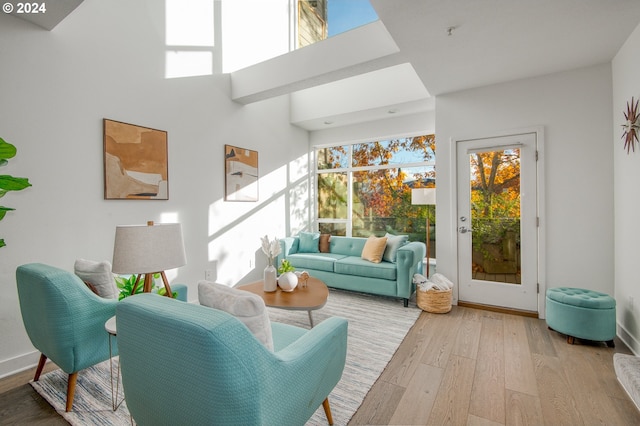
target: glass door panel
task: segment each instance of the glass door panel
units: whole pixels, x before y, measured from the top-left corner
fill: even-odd
[[[469,153],[471,222],[472,226],[472,253],[471,272],[473,279],[517,284],[521,284],[520,263],[520,148]]]

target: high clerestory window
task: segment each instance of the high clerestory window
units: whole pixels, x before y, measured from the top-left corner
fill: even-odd
[[[368,0],[223,0],[221,4],[221,34],[223,47],[222,52],[223,61],[222,71],[227,73],[259,63],[320,41],[333,36],[378,20],[378,16]]]
[[[435,187],[435,135],[422,135],[370,142],[315,148],[317,201],[317,223],[320,232],[334,235],[367,237],[371,235],[383,236],[387,233],[408,235],[410,241],[426,241],[426,216],[429,215],[431,227],[435,229],[435,206],[411,205],[411,188]],[[432,228],[430,236],[434,248],[435,234]],[[432,247],[432,258],[435,251]]]
[[[297,0],[297,41],[296,48],[300,48],[377,20],[378,16],[368,0]]]

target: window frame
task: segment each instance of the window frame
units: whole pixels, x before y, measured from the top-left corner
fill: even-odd
[[[433,136],[435,140],[435,133],[431,132],[425,132],[416,134],[385,138],[373,138],[364,140],[349,142],[341,142],[313,145],[311,148],[311,156],[313,163],[313,204],[314,218],[313,229],[319,232],[320,224],[326,223],[345,224],[347,238],[353,236],[353,189],[354,173],[364,171],[418,167],[433,167],[435,172],[437,158],[434,145],[434,155],[432,160],[426,161],[389,164],[385,165],[353,166],[353,147],[356,145],[400,139],[406,139],[424,136]],[[318,176],[327,173],[346,173],[347,177],[347,219],[323,218],[319,218],[319,207],[318,202],[319,190],[318,185],[319,181]],[[347,167],[342,167],[330,169],[318,169],[318,151],[324,149],[333,147],[347,147]]]

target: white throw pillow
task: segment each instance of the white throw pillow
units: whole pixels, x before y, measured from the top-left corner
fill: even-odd
[[[199,304],[224,311],[234,316],[244,323],[260,342],[264,344],[269,350],[273,351],[273,343],[271,325],[263,299],[259,296],[250,292],[230,287],[220,284],[203,280],[198,282],[198,294]]]
[[[115,283],[115,279],[112,270],[111,262],[105,261],[100,262],[82,259],[75,260],[74,266],[75,274],[79,277],[86,283],[90,284],[92,288],[96,291],[100,297],[112,299],[117,298],[119,292]]]
[[[395,263],[397,258],[397,253],[398,249],[407,243],[408,239],[408,235],[394,235],[387,233],[385,236],[387,237],[387,241],[385,250],[382,259],[389,262]]]

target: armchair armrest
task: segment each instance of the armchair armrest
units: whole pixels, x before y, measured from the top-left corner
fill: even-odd
[[[325,320],[306,332],[292,343],[274,354],[277,364],[274,371],[264,383],[265,387],[264,394],[268,395],[269,405],[279,406],[280,414],[291,420],[293,424],[299,423],[294,420],[301,416],[300,407],[319,407],[341,379],[346,359],[348,322],[345,318],[332,317]],[[287,389],[286,396],[287,404],[282,405],[282,395],[270,390],[276,388]],[[300,417],[301,425],[306,416]],[[284,414],[283,411],[291,411]],[[268,419],[265,424],[269,424]]]
[[[302,359],[308,360],[308,357],[325,356],[330,352],[333,353],[328,357],[346,358],[347,333],[348,323],[346,319],[338,317],[331,317],[322,322],[306,332],[299,338],[284,348],[275,353],[282,361],[289,362],[294,362],[298,359]]]
[[[415,287],[413,283],[413,274],[422,272],[422,262],[426,255],[426,244],[413,241],[399,248],[397,252],[397,275],[398,295],[406,299],[410,298],[414,291]]]

